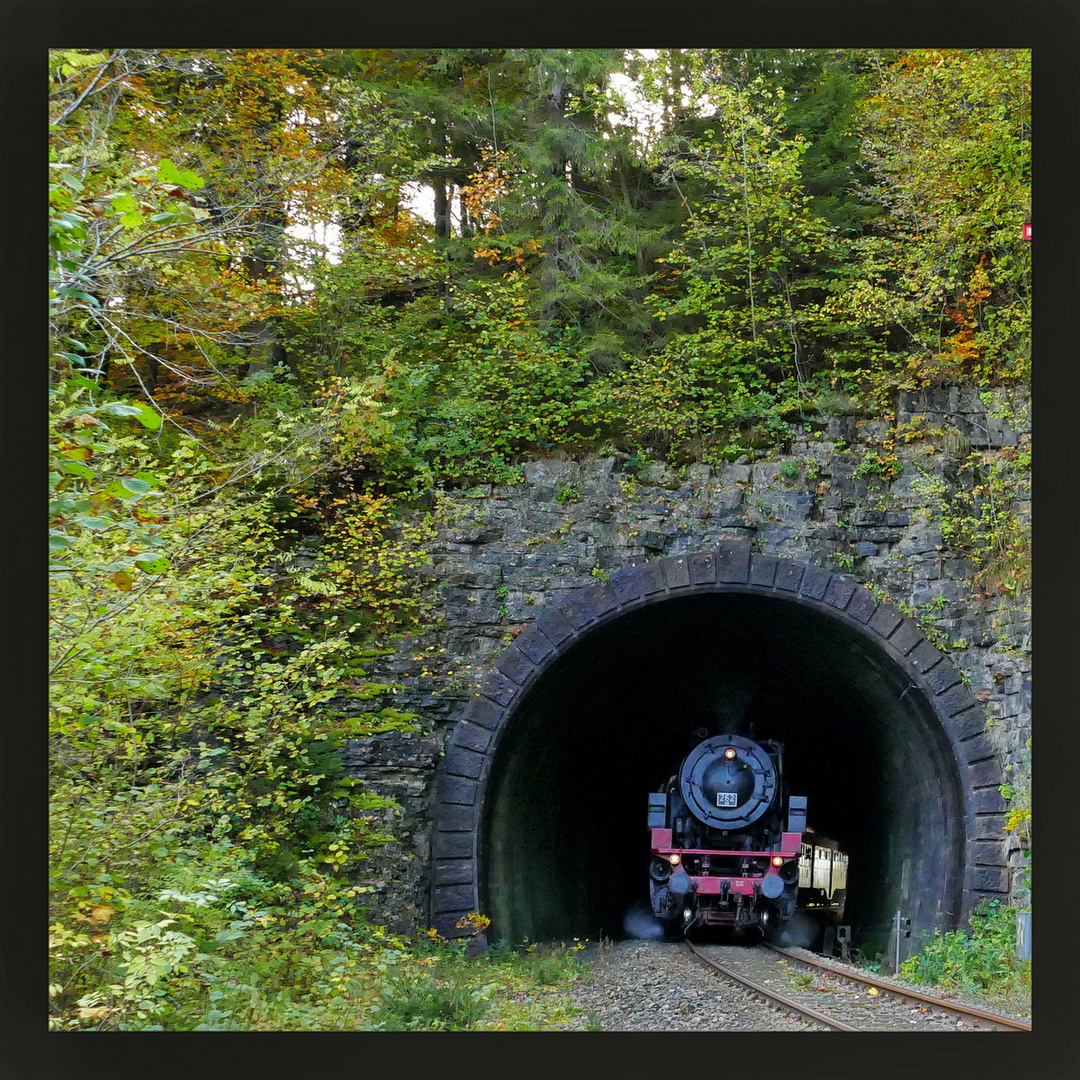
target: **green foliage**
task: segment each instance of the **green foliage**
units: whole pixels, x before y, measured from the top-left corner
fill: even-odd
[[[290,367],[305,388],[318,388],[335,378],[351,377],[371,381],[374,390],[409,353],[401,347],[424,334],[427,317],[423,299],[425,291],[445,277],[445,271],[433,250],[423,222],[408,217],[408,228],[370,230],[353,235],[338,262],[316,261],[304,272],[312,287],[306,305],[292,307],[284,330]]]
[[[529,975],[541,986],[554,986],[566,980],[581,977],[584,969],[578,955],[585,945],[577,938],[572,946],[561,945],[541,951],[531,948],[525,949],[524,964]]]
[[[826,417],[856,415],[859,411],[859,406],[849,395],[841,391],[825,390],[817,396],[814,403],[819,412]]]
[[[939,475],[924,471],[916,483],[916,490],[928,497],[941,528],[943,541],[953,550],[971,559],[977,568],[973,580],[983,591],[1012,596],[1030,588],[1031,562],[1031,540],[1029,528],[1016,504],[1017,492],[1030,484],[1030,453],[1009,448],[997,451],[972,451],[958,469],[960,484],[950,485]]]
[[[232,937],[246,936],[263,960],[236,958],[245,984],[266,990],[297,983],[293,951],[307,932],[325,938],[344,919],[365,924],[348,876],[391,835],[384,830],[395,808],[345,776],[335,747],[340,739],[411,726],[414,718],[387,707],[349,718],[327,707],[344,694],[363,701],[389,689],[367,681],[361,659],[371,642],[407,628],[422,614],[409,574],[421,559],[421,533],[395,519],[388,497],[355,493],[324,499],[323,557],[315,569],[300,573],[279,550],[280,536],[270,522],[275,499],[250,482],[258,462],[213,463],[190,438],[168,447],[122,431],[131,418],[146,423],[146,410],[113,402],[89,404],[90,388],[71,380],[53,396],[53,529],[62,542],[54,545],[51,727],[51,861],[54,1007],[58,1026],[180,1024]],[[174,866],[205,867],[201,882],[239,875],[271,905],[258,933],[229,922],[191,934],[152,904]],[[319,493],[295,488],[295,502],[320,506]]]
[[[1031,761],[1031,740],[1028,739],[1018,768],[1012,765],[1005,766],[1009,777],[998,789],[1008,805],[1004,829],[1016,836],[1020,844],[1024,860],[1024,870],[1022,876],[1022,885],[1028,896],[1028,905],[1021,910],[1030,911],[1032,822]]]
[[[477,282],[456,294],[453,320],[444,333],[430,335],[423,350],[431,356],[430,401],[417,410],[418,449],[429,459],[437,477],[455,483],[512,482],[519,477],[510,465],[518,454],[532,447],[550,447],[567,441],[588,421],[577,399],[587,371],[586,361],[548,343],[529,314],[530,295],[527,281],[520,272],[514,272],[498,282]]]
[[[883,316],[893,303],[910,340],[909,372],[919,381],[998,383],[1030,374],[1030,247],[1021,238],[1020,223],[1030,218],[1030,51],[988,48],[984,50],[919,50],[902,55],[882,69],[881,84],[867,101],[864,149],[873,178],[865,194],[889,210],[882,251],[889,259],[874,277],[848,283],[849,304],[875,306]]]
[[[152,472],[148,455],[136,456],[147,447],[130,429],[129,417],[151,432],[161,428],[161,415],[145,405],[118,401],[93,401],[94,384],[75,374],[50,393],[50,569],[56,580],[69,581],[81,573],[114,574],[114,584],[129,592],[133,575],[157,574],[168,568],[154,514],[146,508],[160,495],[161,479]],[[117,474],[111,467],[119,457],[130,467]]]
[[[940,614],[948,605],[947,599],[941,594],[923,603],[915,605],[899,600],[895,603],[901,613],[919,623],[926,638],[942,650],[958,650],[967,648],[967,642],[962,638],[950,639],[940,620]]]
[[[363,1029],[372,1030],[538,1030],[559,1024],[578,1028],[576,1014],[555,991],[586,976],[586,969],[579,956],[585,945],[576,939],[572,945],[559,944],[542,950],[527,943],[515,948],[505,941],[489,948],[483,955],[467,959],[464,945],[446,942],[432,932],[418,942],[419,959],[415,966],[404,962],[387,972]]]
[[[1005,825],[1006,831],[1016,832],[1025,849],[1030,845],[1032,836],[1032,815],[1030,777],[1023,774],[1016,782],[1008,781],[1001,785],[1000,793],[1010,804]],[[1026,770],[1030,768],[1031,739],[1025,743],[1025,754],[1021,766]],[[1013,771],[1011,765],[1007,771]]]
[[[77,369],[120,387],[184,404],[214,392],[235,399],[237,374],[266,343],[271,309],[281,301],[282,206],[290,198],[298,216],[312,207],[310,178],[322,163],[307,125],[327,116],[315,97],[309,64],[299,52],[286,50],[204,50],[196,57],[187,50],[115,49],[107,55],[81,50],[53,54],[50,70],[50,304],[54,370],[58,377]],[[233,149],[241,143],[260,147],[257,154],[242,161]],[[292,124],[286,134],[282,122],[285,109],[292,111]]]
[[[868,452],[857,464],[852,475],[859,477],[875,478],[887,482],[891,481],[904,470],[897,454],[892,446],[886,446],[882,450]]]
[[[922,950],[901,965],[901,975],[914,982],[969,993],[999,991],[1030,984],[1030,961],[1019,961],[1016,955],[1016,910],[995,900],[981,902],[972,917],[972,929],[970,934],[960,931],[939,932],[925,935]]]
[[[386,1031],[423,1030],[467,1030],[489,1011],[496,987],[492,984],[476,986],[435,980],[426,972],[409,972],[397,976],[379,990],[380,1002],[371,1009],[376,1018],[374,1029]]]
[[[799,164],[804,147],[801,137],[780,138],[783,102],[759,81],[740,89],[723,80],[704,86],[713,114],[703,132],[667,161],[672,182],[686,181],[709,193],[695,206],[680,241],[665,260],[650,304],[661,321],[673,321],[678,331],[664,349],[654,378],[679,405],[667,424],[677,439],[697,439],[708,461],[709,446],[718,446],[722,454],[762,444],[783,444],[787,434],[784,414],[801,403],[801,385],[809,376],[799,310],[801,297],[809,286],[804,271],[831,243],[826,227],[809,213],[799,180]]]

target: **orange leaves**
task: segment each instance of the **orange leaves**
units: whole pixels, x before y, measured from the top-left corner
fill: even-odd
[[[96,1007],[82,1007],[77,1010],[77,1015],[80,1019],[97,1020],[104,1020],[112,1010],[108,1007],[104,1006]]]
[[[501,262],[513,264],[515,268],[523,268],[529,255],[543,255],[541,241],[534,239],[528,239],[520,245],[508,245],[506,249],[491,245],[480,244],[473,250],[474,258],[486,258],[491,267]]]
[[[975,330],[982,302],[991,294],[992,288],[986,268],[986,256],[984,252],[973,272],[968,293],[960,298],[958,309],[946,308],[946,314],[965,329]]]
[[[116,913],[116,909],[107,905],[101,904],[96,904],[89,907],[89,914],[84,914],[82,911],[74,913],[73,917],[76,921],[87,922],[96,927],[109,922]]]
[[[536,254],[541,252],[542,245],[538,239],[531,239],[524,242],[520,249],[515,248],[515,257],[519,262],[524,261],[516,257],[522,253],[527,253]]]
[[[455,927],[464,931],[471,936],[479,933],[487,929],[490,925],[490,919],[484,915],[478,912],[471,912],[458,920]]]
[[[511,157],[504,152],[494,152],[485,148],[481,152],[482,167],[469,177],[470,182],[459,190],[460,197],[470,217],[485,234],[490,234],[502,221],[494,205],[506,195],[511,177],[510,169]]]
[[[968,309],[972,310],[991,294],[992,290],[991,284],[986,266],[987,257],[984,252],[980,257],[972,276],[971,289],[967,303]]]
[[[992,294],[992,287],[986,267],[986,255],[982,254],[973,272],[969,288],[966,294],[960,297],[956,307],[945,307],[945,314],[960,328],[945,344],[940,357],[946,364],[954,364],[962,370],[967,370],[971,364],[981,358],[985,350],[984,344],[980,339],[980,319],[982,303]]]
[[[429,242],[427,223],[415,214],[398,212],[396,202],[390,201],[383,205],[384,218],[380,224],[372,228],[372,236],[394,250],[414,250],[420,252],[421,256],[426,252],[426,246]],[[422,270],[424,265],[422,257],[416,264],[418,270]],[[378,287],[379,279],[373,279],[372,283],[373,287]]]

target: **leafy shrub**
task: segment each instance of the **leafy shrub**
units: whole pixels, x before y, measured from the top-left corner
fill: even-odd
[[[361,661],[370,642],[407,629],[421,614],[409,576],[423,549],[415,530],[397,522],[387,497],[346,494],[320,503],[320,489],[291,476],[296,505],[311,512],[324,531],[321,562],[301,572],[272,525],[272,495],[261,485],[235,486],[266,469],[268,457],[225,439],[217,444],[218,461],[188,436],[158,443],[124,430],[129,417],[151,431],[159,421],[149,409],[104,401],[77,376],[52,395],[52,506],[53,545],[50,734],[50,1021],[58,1029],[297,1025],[289,1010],[308,992],[325,1001],[366,967],[364,891],[347,879],[390,835],[383,830],[395,807],[344,775],[335,749],[340,739],[411,726],[413,718],[388,707],[348,718],[326,710],[335,696],[372,697],[387,689],[367,680]],[[333,435],[355,415],[344,409],[323,436],[307,434],[308,418],[281,424],[281,436],[315,448],[311,461],[326,461],[335,446]]]
[[[586,971],[580,956],[586,945],[576,937],[572,945],[561,943],[544,948],[535,943],[524,943],[516,948],[504,940],[488,948],[485,957],[489,962],[498,964],[512,959],[518,968],[539,985],[550,986],[580,977]]]
[[[901,965],[901,974],[914,982],[973,993],[990,990],[1002,990],[1026,982],[1030,977],[1030,962],[1018,960],[1016,953],[1016,910],[997,901],[983,900],[973,914],[971,934],[959,930],[943,933],[935,930],[932,935],[924,935],[923,949]]]
[[[503,938],[488,947],[486,954],[487,958],[493,962],[502,962],[515,955],[516,951],[514,947],[507,938]]]
[[[376,1017],[375,1029],[389,1031],[416,1030],[466,1030],[489,1011],[496,988],[493,984],[474,985],[432,978],[425,972],[409,972],[397,976],[379,991],[380,1002],[370,1010]]]
[[[860,410],[859,404],[850,396],[842,391],[827,389],[821,392],[814,401],[819,412],[826,417],[835,417],[857,415]]]
[[[930,505],[940,523],[943,541],[953,550],[972,560],[977,567],[973,582],[988,592],[1015,595],[1028,590],[1031,580],[1031,539],[1029,527],[1016,507],[1017,493],[1030,485],[1030,451],[1005,448],[997,451],[974,450],[959,468],[960,484],[950,485],[941,477],[924,472],[916,481],[915,490],[929,498]]]
[[[589,372],[588,360],[561,347],[541,331],[529,306],[535,301],[524,272],[517,271],[497,280],[477,280],[460,284],[453,294],[453,319],[445,319],[394,366],[399,374],[386,385],[392,404],[401,403],[416,425],[417,450],[430,462],[436,478],[452,486],[484,482],[509,483],[520,478],[513,467],[516,456],[528,450],[555,446],[594,426],[578,397]],[[423,393],[411,396],[407,384],[409,376],[423,381]]]

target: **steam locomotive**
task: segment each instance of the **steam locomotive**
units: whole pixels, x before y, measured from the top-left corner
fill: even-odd
[[[792,918],[799,900],[800,862],[806,828],[806,797],[787,794],[783,773],[783,745],[770,739],[759,742],[734,733],[705,738],[688,753],[678,772],[660,790],[649,794],[648,825],[651,836],[649,883],[653,914],[670,934],[686,933],[696,927],[726,927],[741,931],[754,928],[766,934]]]

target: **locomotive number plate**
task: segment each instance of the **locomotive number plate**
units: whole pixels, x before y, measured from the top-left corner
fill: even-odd
[[[717,807],[737,807],[737,792],[717,792]]]

